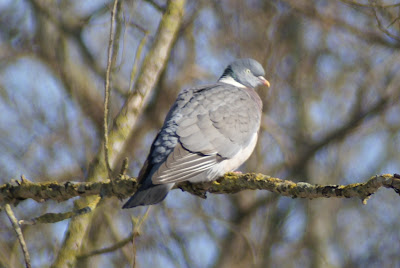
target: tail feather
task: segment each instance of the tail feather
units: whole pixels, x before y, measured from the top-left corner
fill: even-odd
[[[150,186],[144,185],[142,185],[134,195],[124,204],[123,208],[131,208],[139,206],[143,206],[156,204],[164,200],[171,188],[173,187],[174,183],[171,183],[167,184],[159,184],[155,185],[151,184]]]

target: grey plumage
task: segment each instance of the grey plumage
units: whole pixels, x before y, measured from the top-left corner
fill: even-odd
[[[255,146],[261,118],[262,102],[253,88],[261,84],[269,85],[268,81],[263,77],[265,71],[259,63],[251,59],[242,59],[234,62],[227,67],[218,82],[214,84],[185,90],[180,93],[167,115],[163,126],[153,142],[147,159],[138,177],[141,186],[122,208],[128,208],[143,205],[149,205],[161,202],[166,196],[175,183],[183,181],[199,182],[213,180],[227,172],[236,169],[249,157]]]

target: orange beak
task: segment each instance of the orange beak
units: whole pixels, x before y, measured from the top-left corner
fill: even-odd
[[[270,87],[270,85],[269,81],[264,78],[263,76],[260,76],[258,77],[262,83],[268,87]]]

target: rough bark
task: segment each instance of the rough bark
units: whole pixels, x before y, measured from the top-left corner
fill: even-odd
[[[365,204],[369,197],[382,187],[394,189],[398,194],[400,191],[400,174],[386,174],[373,176],[365,182],[346,185],[323,185],[298,182],[271,177],[267,175],[252,173],[244,174],[228,173],[217,181],[193,184],[188,182],[180,183],[175,187],[200,197],[206,197],[206,193],[219,194],[231,194],[246,190],[266,190],[284,196],[295,198],[306,198],[310,199],[321,198],[348,198],[359,197]],[[84,197],[93,196],[127,198],[137,190],[138,184],[135,178],[131,178],[125,175],[122,175],[112,181],[88,182],[68,182],[60,183],[56,181],[52,182],[36,183],[30,182],[25,179],[14,183],[8,183],[0,186],[0,204],[9,203],[15,204],[26,199],[32,199],[38,202],[43,202],[47,200],[53,200],[61,202],[77,196]]]

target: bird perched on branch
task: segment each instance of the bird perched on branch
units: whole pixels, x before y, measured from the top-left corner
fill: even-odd
[[[181,92],[167,115],[163,126],[154,140],[147,158],[138,176],[138,180],[141,185],[135,194],[125,203],[124,208],[156,204],[164,200],[168,193],[175,183],[184,181],[197,182],[211,181],[228,172],[236,169],[249,158],[255,147],[261,120],[262,102],[254,88],[261,84],[270,86],[269,82],[264,78],[265,72],[261,64],[254,60],[248,58],[237,60],[227,66],[219,80],[214,84],[187,89]]]

